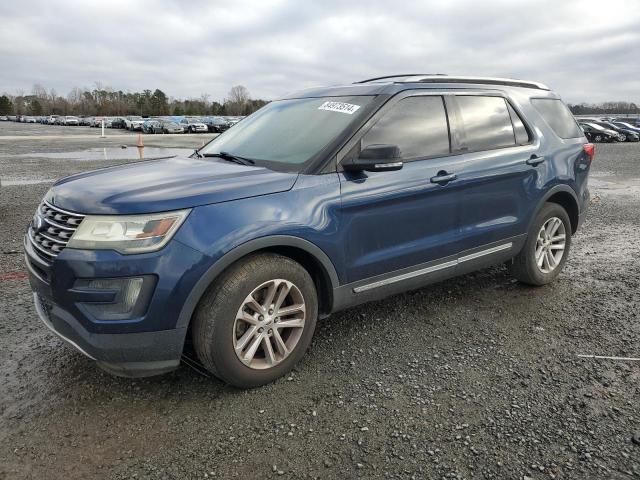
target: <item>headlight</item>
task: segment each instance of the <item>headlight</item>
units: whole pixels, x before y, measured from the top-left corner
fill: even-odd
[[[187,216],[190,210],[177,211],[153,214],[139,215],[116,215],[112,216],[102,215],[87,215],[82,221],[68,243],[68,248],[85,249],[112,249],[124,254],[140,253],[159,250],[170,240]]]

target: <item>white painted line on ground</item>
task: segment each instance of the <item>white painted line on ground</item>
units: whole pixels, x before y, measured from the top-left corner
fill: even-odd
[[[640,358],[629,357],[625,357],[607,356],[591,355],[577,354],[577,356],[581,358],[600,359],[608,360],[627,361],[640,361]]]
[[[136,134],[115,134],[117,135],[107,136],[103,138],[98,135],[32,135],[10,136],[0,136],[0,141],[19,141],[42,140],[63,140],[70,139],[79,140],[94,139],[99,140],[130,139],[134,140],[138,138]],[[142,136],[146,139],[179,137],[196,138],[194,137],[207,138],[213,138],[219,134],[210,133],[212,134],[203,133],[201,134],[180,134],[144,135]]]

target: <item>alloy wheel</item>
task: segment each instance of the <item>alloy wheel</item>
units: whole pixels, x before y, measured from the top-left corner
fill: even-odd
[[[550,273],[558,267],[563,257],[566,245],[566,231],[564,223],[557,217],[552,217],[545,222],[538,233],[535,255],[537,266],[542,273]]]
[[[266,369],[271,368],[282,362],[293,352],[301,337],[305,326],[306,310],[304,298],[299,288],[291,282],[283,279],[273,279],[258,286],[247,296],[236,314],[233,330],[233,346],[238,359],[248,367],[254,369]]]

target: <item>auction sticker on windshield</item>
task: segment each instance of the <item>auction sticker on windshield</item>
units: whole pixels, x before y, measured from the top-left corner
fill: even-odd
[[[325,110],[343,113],[350,114],[355,113],[361,106],[347,103],[331,101],[326,101],[322,105],[317,108],[320,110]]]

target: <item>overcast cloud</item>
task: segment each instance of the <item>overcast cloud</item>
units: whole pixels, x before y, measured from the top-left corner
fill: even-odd
[[[549,85],[570,102],[616,100],[640,101],[640,1],[636,0],[549,0],[367,1],[215,1],[28,1],[5,1],[0,4],[0,92],[29,92],[36,82],[65,94],[73,87],[93,87],[96,82],[124,91],[161,88],[169,97],[197,97],[206,92],[212,100],[222,100],[233,84],[244,84],[255,98],[276,98],[284,93],[312,86],[347,83],[377,75],[411,72],[513,77],[540,81]]]

